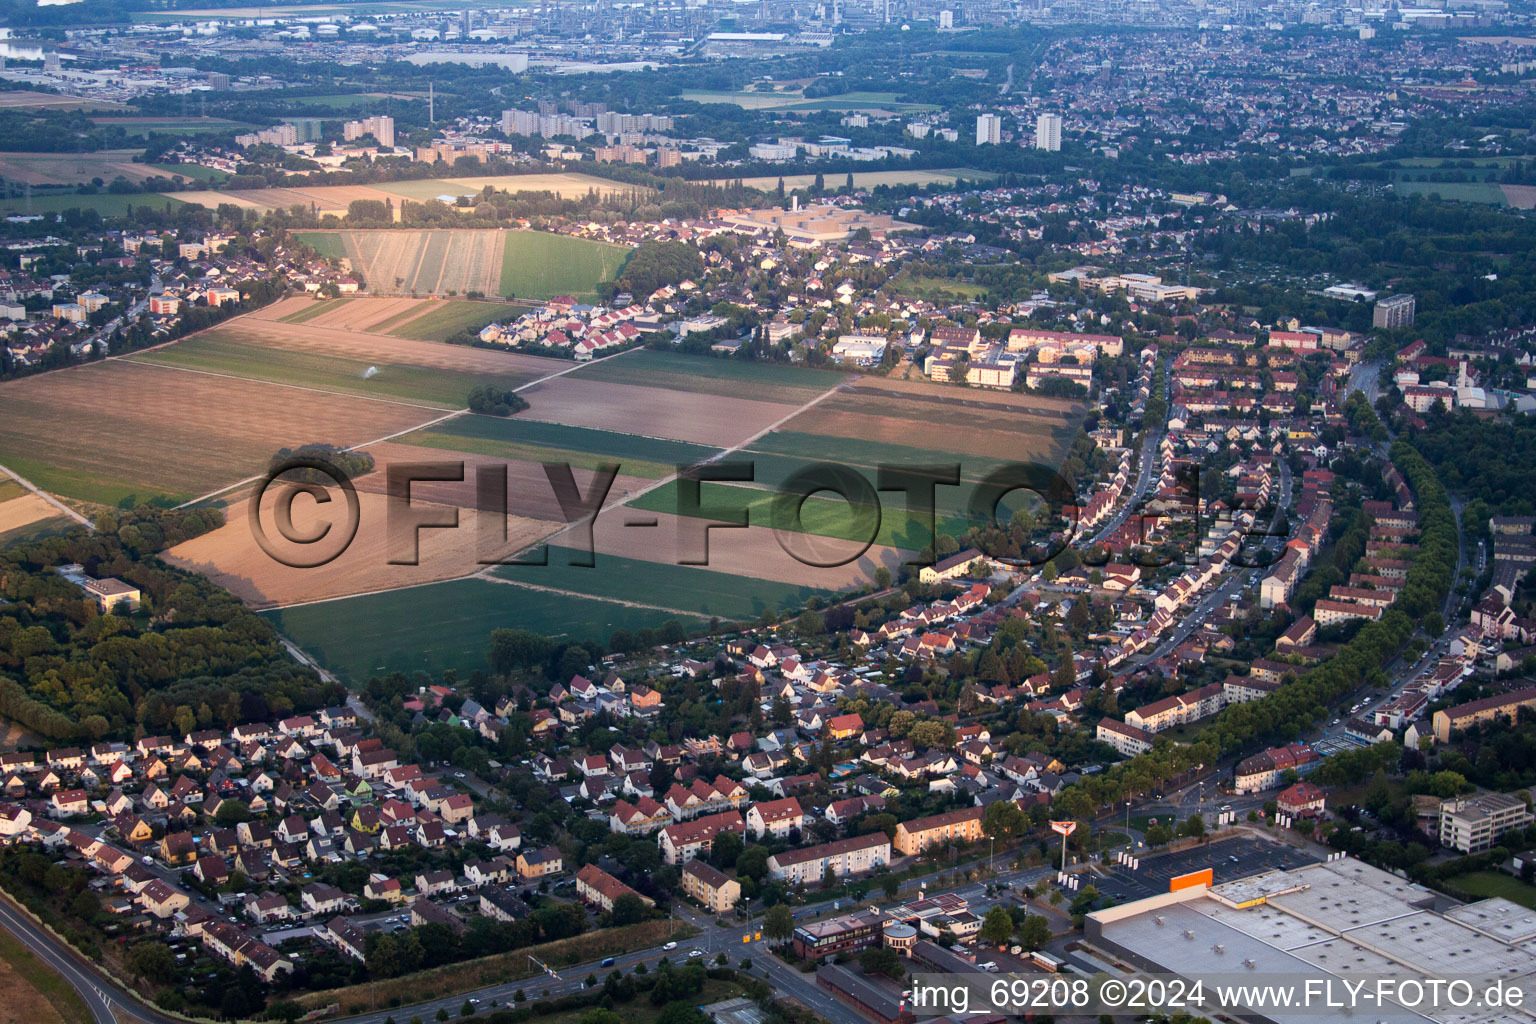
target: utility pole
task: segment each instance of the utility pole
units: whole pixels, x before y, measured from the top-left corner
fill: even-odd
[[[429,80],[429,115],[428,128],[435,122],[435,83]]]

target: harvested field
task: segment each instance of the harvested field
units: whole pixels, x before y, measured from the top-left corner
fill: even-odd
[[[288,314],[281,318],[284,323],[307,323],[313,320],[317,320],[354,301],[352,297],[331,299],[313,300],[305,307]]]
[[[406,298],[376,298],[361,297],[352,299],[343,299],[320,303],[321,312],[317,315],[302,320],[314,326],[347,331],[368,332],[377,325],[405,314],[414,315],[421,313],[426,307],[425,301]],[[288,322],[300,321],[298,317],[288,317]]]
[[[233,320],[173,344],[129,357],[133,362],[152,363],[346,394],[416,403],[447,409],[465,408],[469,389],[480,383],[494,383],[511,388],[563,367],[560,361],[488,349],[444,345],[322,327],[315,324],[241,320]]]
[[[378,230],[342,232],[340,236],[351,267],[363,276],[372,295],[421,294],[425,295],[462,294],[472,291],[487,295],[498,295],[505,233],[494,230],[447,230],[413,231]]]
[[[24,109],[29,108],[48,108],[62,110],[79,109],[87,112],[96,111],[113,111],[130,109],[125,104],[104,100],[90,99],[67,95],[21,90],[0,92],[0,108]]]
[[[303,296],[290,296],[246,314],[245,318],[252,320],[283,320],[323,304],[304,294]]]
[[[798,404],[843,382],[851,384],[859,378],[838,372],[732,359],[721,359],[641,349],[619,362],[606,361],[589,363],[571,375],[577,379],[623,383],[680,391]]]
[[[246,197],[252,195],[257,195],[267,190],[256,190],[243,193],[209,190],[190,190],[175,193],[174,197],[164,195],[164,198],[173,198],[181,202],[199,205],[209,209],[215,209],[221,204],[229,204],[241,209],[263,211],[275,209],[280,205],[276,202],[266,202]]]
[[[538,462],[434,449],[408,444],[385,442],[364,449],[375,458],[377,471],[357,481],[358,490],[385,494],[387,484],[385,471],[389,465],[404,463],[463,463],[463,481],[422,481],[412,485],[412,500],[466,509],[477,508],[476,489],[477,474],[483,467],[502,466],[506,468],[508,484],[508,514],[515,517],[549,521],[551,530],[566,521],[542,465]],[[615,479],[605,503],[616,502],[650,484],[649,480],[621,475]],[[594,475],[590,470],[573,466],[573,477],[582,494],[589,494]]]
[[[785,430],[825,436],[831,446],[840,438],[858,439],[896,446],[918,446],[952,453],[1023,460],[1040,457],[1058,444],[1049,424],[1029,422],[1021,418],[992,421],[966,416],[963,409],[947,410],[924,419],[909,418],[899,415],[879,415],[853,411],[833,398],[789,422]]]
[[[46,520],[64,517],[60,510],[40,496],[28,491],[24,491],[20,496],[14,496],[0,501],[0,536]]]
[[[460,528],[420,530],[418,565],[390,565],[390,558],[408,554],[390,548],[387,527],[387,499],[383,493],[382,473],[376,472],[358,480],[360,514],[357,535],[336,560],[317,568],[292,568],[275,561],[257,544],[250,521],[247,496],[227,507],[228,522],[219,529],[169,549],[161,557],[181,568],[203,574],[257,609],[410,586],[469,575],[481,569],[474,515],[460,513]],[[294,529],[306,534],[329,522],[339,529],[344,520],[343,509],[336,501],[322,507],[303,497],[293,502]],[[484,553],[486,557],[503,557],[555,529],[560,524],[514,517],[507,519],[508,547]],[[263,525],[280,552],[287,549],[273,525],[273,509],[281,489],[273,486],[263,497]],[[426,514],[446,511],[421,497],[418,490],[412,501]],[[293,549],[297,554],[308,555],[306,549]]]
[[[552,192],[563,198],[580,198],[595,190],[601,195],[620,194],[630,191],[632,187],[605,179],[574,173],[547,173],[541,174],[488,176],[380,183],[376,189],[396,196],[421,201],[436,198],[441,195],[479,194],[488,185],[497,191],[522,192]]]
[[[133,162],[132,157],[140,154],[140,150],[125,149],[121,150],[104,150],[88,153],[45,153],[7,152],[0,155],[0,175],[9,181],[38,185],[78,185],[99,177],[109,182],[120,175],[135,183],[162,172],[147,164]]]
[[[1506,202],[1510,207],[1523,210],[1536,208],[1536,186],[1524,185],[1501,185],[1500,187],[1504,194]]]
[[[728,447],[778,421],[794,407],[766,402],[698,394],[683,397],[661,389],[579,379],[573,374],[537,385],[522,393],[532,407],[519,415],[528,419]]]
[[[436,412],[389,402],[321,394],[311,391],[115,359],[0,384],[0,405],[8,412],[0,421],[0,461],[45,490],[87,501],[114,504],[123,498],[167,496],[184,500],[261,472],[277,448],[315,442],[354,445],[435,419]]]

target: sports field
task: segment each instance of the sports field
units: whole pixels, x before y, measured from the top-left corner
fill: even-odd
[[[424,670],[434,675],[451,668],[463,677],[485,667],[489,633],[495,628],[511,626],[533,630],[561,640],[602,644],[617,629],[653,628],[674,619],[690,629],[702,628],[708,621],[699,616],[479,579],[465,579],[324,603],[264,612],[276,627],[326,667],[357,686],[375,674]]]
[[[616,279],[631,251],[627,248],[602,242],[542,232],[513,231],[506,233],[505,251],[500,267],[499,293],[504,296],[534,299],[548,299],[558,295],[566,295],[589,300],[595,298],[597,285]]]

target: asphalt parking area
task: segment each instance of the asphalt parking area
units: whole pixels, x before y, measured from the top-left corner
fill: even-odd
[[[1109,875],[1095,879],[1093,884],[1102,892],[1121,903],[1168,892],[1171,878],[1210,867],[1216,883],[1228,882],[1272,870],[1287,870],[1318,862],[1317,858],[1288,846],[1248,837],[1234,837],[1174,853],[1157,854],[1141,857],[1139,869],[1112,862],[1103,865]]]

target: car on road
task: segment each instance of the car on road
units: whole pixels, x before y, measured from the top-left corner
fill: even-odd
[[[674,940],[666,943],[663,947],[664,950],[669,951],[673,950],[677,948],[677,944]]]
[[[605,967],[612,967],[615,963],[615,957],[607,957],[602,961],[600,966]]]
[[[688,953],[688,959],[696,959],[704,956],[704,952],[702,950],[695,948]]]
[[[455,772],[453,776],[457,779],[464,779],[466,776],[464,772]]]

